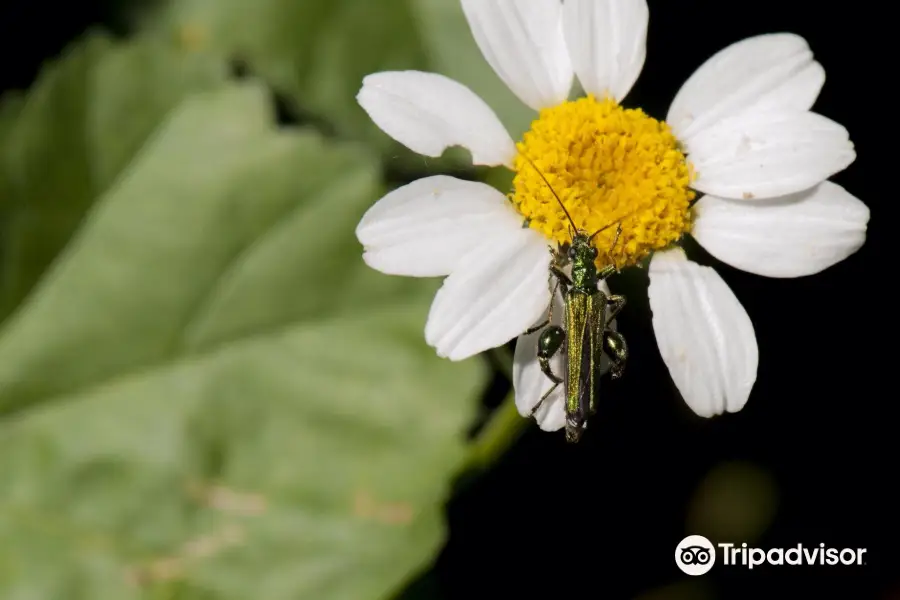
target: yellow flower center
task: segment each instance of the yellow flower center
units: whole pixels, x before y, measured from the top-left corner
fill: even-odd
[[[613,264],[619,268],[636,264],[654,250],[664,248],[680,238],[690,227],[690,204],[696,195],[690,188],[692,170],[667,124],[651,118],[639,109],[624,109],[611,100],[599,101],[590,96],[543,110],[519,144],[515,165],[514,192],[509,196],[530,226],[558,243],[571,243],[571,226],[552,191],[562,200],[576,227],[591,234],[609,225],[593,239],[598,252],[597,267]],[[618,223],[622,229],[618,242],[613,247]],[[553,190],[541,177],[543,173]]]

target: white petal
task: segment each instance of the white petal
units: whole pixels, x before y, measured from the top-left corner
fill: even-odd
[[[646,0],[566,0],[563,5],[563,20],[565,36],[571,61],[584,90],[600,98],[610,95],[618,102],[622,101],[635,83],[642,69],[646,56],[646,41],[649,16],[649,11]]]
[[[513,230],[503,230],[502,234],[489,237],[473,247],[443,284],[433,301],[425,331],[426,341],[437,350],[438,355],[453,360],[462,360],[485,350],[503,345],[530,327],[547,307],[549,302],[548,280],[550,253],[548,241],[534,229],[520,228]]]
[[[746,403],[756,378],[758,363],[758,348],[752,324],[745,310],[727,285],[714,270],[689,261],[681,248],[654,254],[649,269],[649,299],[653,316],[652,321],[661,354],[674,382],[691,409],[700,416],[710,417],[724,413],[740,411]]]
[[[465,255],[482,240],[502,236],[504,232],[517,233],[522,225],[522,218],[499,191],[483,183],[462,180],[447,176],[440,175],[420,179],[389,193],[373,205],[362,218],[356,230],[357,237],[364,247],[364,260],[370,267],[389,274],[421,277],[444,276],[453,272]]]
[[[561,12],[561,0],[462,0],[462,6],[476,42],[485,58],[500,78],[525,104],[536,110],[560,104],[568,98],[573,79],[573,73],[562,31]]]
[[[785,278],[815,274],[843,260],[858,250],[865,242],[869,211],[866,205],[838,185],[827,181],[812,189],[794,195],[757,203],[723,199],[706,195],[695,205],[696,219],[692,233],[699,243],[712,255],[731,266],[763,276]]]
[[[728,46],[707,60],[686,82],[676,96],[669,110],[667,121],[682,140],[686,140],[725,117],[732,116],[748,110],[789,109],[804,111],[812,107],[824,83],[825,73],[821,65],[815,61],[806,41],[795,34],[781,33],[752,37]]]
[[[812,112],[771,112],[749,113],[725,119],[696,135],[686,145],[692,163],[697,173],[693,188],[704,193],[730,198],[763,199],[790,194],[811,188],[850,165],[856,158],[854,147],[845,128],[827,118]]]
[[[532,334],[520,336],[517,341],[513,369],[513,381],[516,404],[520,414],[526,417],[530,416],[533,409],[543,395],[549,391],[553,384],[541,370],[537,358],[537,345],[541,330]],[[544,402],[534,416],[540,428],[546,431],[555,431],[565,427],[564,384],[560,384]],[[565,353],[562,348],[550,361],[552,370],[558,376],[564,378],[565,368]],[[564,314],[564,306],[561,296],[558,292],[555,297],[552,324],[561,325]],[[543,323],[547,316],[546,310],[532,326]],[[601,366],[601,372],[610,368],[608,357]],[[599,288],[608,294],[609,290],[605,282],[601,282]],[[615,321],[610,325],[615,330]]]
[[[504,126],[490,107],[466,86],[439,74],[411,71],[377,73],[365,77],[357,101],[379,128],[399,142],[417,153],[432,157],[440,157],[448,147],[460,145],[470,150],[474,164],[493,166],[502,165],[510,166],[516,151],[513,142]]]
[[[793,74],[791,78],[783,84],[764,94],[743,112],[763,112],[783,110],[808,110],[812,108],[824,84],[826,77],[825,71],[820,63],[813,61],[804,68]]]

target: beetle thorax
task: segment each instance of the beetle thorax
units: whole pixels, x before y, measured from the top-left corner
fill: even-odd
[[[591,244],[587,237],[582,235],[576,235],[570,248],[569,253],[569,257],[572,263],[571,275],[574,288],[591,291],[595,291],[597,284],[597,270],[595,262],[597,255],[597,250]]]

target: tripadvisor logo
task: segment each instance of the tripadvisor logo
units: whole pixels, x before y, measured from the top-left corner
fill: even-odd
[[[787,548],[774,548],[766,549],[750,547],[746,544],[720,543],[715,545],[703,536],[691,535],[682,540],[676,548],[675,557],[676,564],[682,572],[693,576],[705,574],[710,571],[717,561],[723,566],[741,566],[751,569],[762,565],[787,566],[858,566],[865,565],[866,548],[840,548],[826,547],[824,543],[814,546],[805,546],[801,544]]]
[[[865,548],[845,548],[841,549],[828,547],[823,543],[818,546],[808,547],[801,544],[788,548],[774,548],[766,550],[748,547],[747,543],[742,543],[739,547],[731,543],[719,543],[718,548],[722,549],[723,565],[741,565],[746,566],[750,569],[764,564],[777,565],[819,565],[826,566],[847,565],[864,565]]]

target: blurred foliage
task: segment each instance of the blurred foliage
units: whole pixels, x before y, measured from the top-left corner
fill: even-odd
[[[340,136],[366,141],[393,163],[422,165],[423,159],[400,146],[376,127],[354,99],[366,74],[388,70],[421,70],[438,72],[461,81],[486,100],[515,135],[526,129],[534,114],[506,88],[480,54],[457,0],[381,0],[372,3],[355,0],[256,0],[158,0],[157,11],[147,10],[143,26],[171,37],[187,48],[213,49],[229,59],[241,61],[290,98],[293,110],[325,120]],[[435,169],[470,164],[468,152],[453,148],[441,161],[430,161]]]
[[[431,561],[444,542],[443,504],[466,455],[465,433],[487,376],[477,361],[454,363],[439,359],[424,343],[422,329],[437,282],[381,276],[364,265],[353,231],[363,212],[384,192],[377,154],[354,142],[330,140],[314,130],[276,127],[272,98],[263,82],[230,82],[223,56],[182,48],[152,34],[121,41],[91,33],[44,70],[30,92],[5,96],[0,114],[3,143],[0,212],[4,324],[0,335],[0,594],[4,599],[207,599],[382,598],[391,596]]]
[[[705,581],[700,579],[692,578],[692,579],[675,583],[646,592],[635,598],[635,600],[716,600],[718,597],[709,581]]]
[[[715,467],[704,479],[694,494],[687,518],[687,530],[701,534],[713,540],[752,543],[758,541],[774,519],[778,506],[778,491],[777,484],[769,473],[756,465],[739,462],[726,462]]]
[[[0,191],[4,192],[0,203],[0,257],[4,258],[0,278],[0,322],[5,318],[29,292],[43,271],[60,252],[90,207],[115,181],[154,130],[160,119],[189,93],[222,85],[226,73],[221,62],[200,54],[185,55],[169,45],[141,39],[116,47],[106,35],[94,33],[68,51],[61,60],[45,69],[29,93],[27,103],[18,95],[4,99],[0,128],[4,139],[0,160]]]

